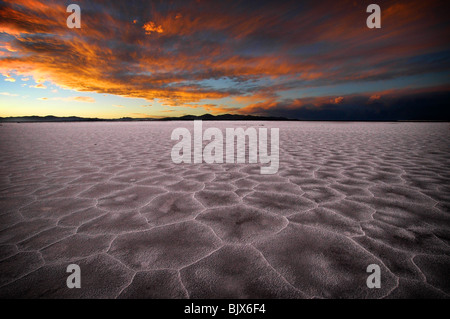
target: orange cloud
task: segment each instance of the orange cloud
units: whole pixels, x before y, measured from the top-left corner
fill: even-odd
[[[344,98],[345,97],[338,97],[336,98],[331,100],[331,102],[335,104],[339,104],[343,102]]]
[[[47,88],[44,84],[40,83],[37,84],[33,86],[29,86],[32,88],[45,89]]]
[[[157,26],[154,22],[150,21],[146,23],[145,23],[143,27],[143,28],[145,31],[145,33],[149,35],[150,34],[153,32],[159,33],[163,33],[163,29],[161,25],[159,25]]]
[[[217,114],[230,113],[234,113],[238,111],[240,109],[238,108],[231,107],[224,105],[220,105],[218,106],[214,104],[206,104],[202,105],[199,105],[199,107],[201,107],[206,111],[210,113],[215,115]]]

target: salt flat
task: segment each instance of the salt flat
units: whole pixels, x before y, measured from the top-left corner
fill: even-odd
[[[0,298],[414,298],[450,298],[450,128],[448,123],[280,122],[203,122],[203,127],[278,127],[280,131],[280,166],[276,175],[260,175],[258,164],[173,164],[169,153],[175,142],[170,139],[172,130],[177,127],[192,128],[192,122],[51,123],[3,124],[0,128]],[[66,267],[73,262],[81,267],[82,289],[68,289]],[[381,269],[381,288],[369,289],[366,285],[368,264],[378,264]]]

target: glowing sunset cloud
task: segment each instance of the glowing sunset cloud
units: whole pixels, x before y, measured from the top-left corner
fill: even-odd
[[[118,1],[78,1],[82,15],[81,29],[69,29],[66,24],[66,4],[60,1],[6,0],[0,6],[0,55],[1,91],[9,94],[0,95],[0,116],[35,115],[68,115],[106,117],[135,116],[139,117],[210,113],[214,114],[233,113],[286,116],[296,118],[375,118],[389,108],[389,118],[403,118],[409,108],[418,118],[448,117],[450,74],[450,28],[445,10],[446,1],[376,1],[381,8],[382,26],[379,30],[366,27],[366,1],[305,1],[265,2],[233,1],[229,2],[195,1],[144,1],[131,3]],[[389,89],[393,90],[391,94],[379,93]],[[425,106],[434,104],[432,112]]]

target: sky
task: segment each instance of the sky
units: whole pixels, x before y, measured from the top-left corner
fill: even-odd
[[[450,25],[448,1],[387,1],[381,0],[361,1],[248,1],[169,1],[94,1],[0,0],[0,116],[73,116],[107,118],[132,117],[136,118],[229,113],[274,116],[311,120],[450,120]],[[381,28],[368,29],[366,8],[373,2],[381,7]],[[81,7],[81,28],[68,28],[66,8],[71,2]]]

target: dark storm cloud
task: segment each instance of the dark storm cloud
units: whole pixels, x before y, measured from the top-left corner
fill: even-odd
[[[371,95],[354,95],[334,97],[307,98],[291,100],[287,99],[279,102],[260,103],[252,104],[245,108],[239,110],[239,113],[246,114],[256,114],[268,116],[280,116],[294,119],[311,120],[377,120],[381,121],[390,120],[427,120],[450,121],[450,93],[449,88],[439,88],[439,90],[430,92],[424,91],[409,90],[400,92],[383,92]]]

